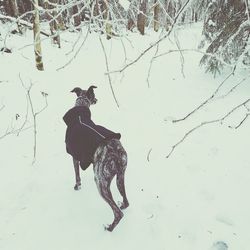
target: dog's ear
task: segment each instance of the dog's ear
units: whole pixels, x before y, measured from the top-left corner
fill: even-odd
[[[89,99],[93,96],[94,96],[94,88],[98,88],[97,87],[92,85],[92,86],[89,87],[86,93],[86,94]]]
[[[75,93],[76,93],[77,97],[79,97],[81,95],[82,89],[78,87],[75,88],[70,92]]]

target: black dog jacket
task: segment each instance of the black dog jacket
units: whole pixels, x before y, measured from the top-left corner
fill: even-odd
[[[67,126],[66,134],[65,138],[66,146],[66,151],[75,159],[79,161],[82,169],[85,170],[93,161],[93,157],[95,152],[97,148],[101,143],[105,143],[106,139],[121,139],[121,133],[115,133],[99,125],[96,125],[91,119],[91,113],[88,107],[78,106],[71,109],[64,115],[63,119]]]

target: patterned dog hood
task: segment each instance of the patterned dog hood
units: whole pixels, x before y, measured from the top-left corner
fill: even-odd
[[[113,132],[102,126],[95,124],[91,119],[91,113],[89,108],[84,106],[76,106],[65,113],[63,119],[67,126],[66,134],[65,138],[66,146],[66,151],[75,159],[79,161],[81,166],[84,170],[92,163],[94,154],[97,148],[101,143],[105,143],[106,139],[120,139],[122,134]]]

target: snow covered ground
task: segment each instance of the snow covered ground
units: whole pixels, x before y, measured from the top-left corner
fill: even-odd
[[[101,250],[105,249],[184,250],[249,250],[249,230],[250,212],[249,191],[250,187],[249,130],[249,119],[237,130],[228,127],[238,125],[247,111],[241,108],[221,124],[215,123],[202,127],[191,134],[176,148],[170,157],[166,158],[171,149],[188,131],[202,122],[221,118],[234,107],[248,98],[249,86],[247,80],[225,98],[221,97],[248,74],[237,69],[237,73],[229,78],[214,100],[183,122],[172,123],[173,119],[181,118],[208,98],[231,71],[225,71],[221,76],[214,78],[198,66],[201,54],[192,51],[184,53],[184,66],[182,75],[181,56],[179,52],[170,53],[155,60],[152,67],[148,85],[147,78],[150,61],[155,52],[155,48],[133,66],[129,67],[123,74],[112,74],[113,85],[120,107],[117,108],[111,93],[106,72],[105,59],[98,35],[91,33],[76,58],[66,67],[56,70],[64,65],[74,56],[84,39],[86,31],[84,30],[72,53],[72,48],[79,34],[68,33],[62,34],[62,49],[58,49],[48,40],[44,40],[42,46],[45,71],[40,73],[35,69],[32,42],[32,33],[28,32],[23,36],[12,35],[6,39],[6,45],[13,50],[12,54],[0,53],[0,107],[5,106],[0,112],[0,137],[13,127],[18,128],[25,119],[27,105],[26,92],[21,83],[20,76],[26,86],[32,83],[31,95],[35,111],[42,109],[44,105],[44,99],[40,92],[48,93],[48,108],[37,116],[37,160],[32,166],[33,144],[33,127],[23,131],[18,135],[8,135],[0,140],[0,250],[77,250],[82,249]],[[125,212],[124,218],[112,233],[104,231],[103,224],[110,223],[113,219],[112,211],[99,195],[95,185],[92,167],[81,173],[83,185],[80,191],[73,191],[74,177],[71,157],[65,153],[64,138],[66,127],[62,120],[64,113],[74,105],[75,97],[70,91],[75,86],[86,88],[93,84],[97,86],[96,95],[98,103],[91,108],[94,121],[122,134],[122,142],[128,153],[129,161],[126,177],[126,185],[130,206]],[[125,59],[127,64],[158,38],[159,34],[148,32],[145,38],[131,32],[126,39],[121,40],[117,38],[109,41],[102,37],[109,61],[110,71],[120,69],[124,64]],[[181,48],[196,49],[201,37],[201,25],[187,25],[176,30]],[[176,50],[174,34],[159,45],[159,54],[172,49]],[[25,127],[32,126],[31,108]],[[114,183],[112,188],[116,201],[120,199]],[[6,27],[0,25],[0,30],[3,39]],[[0,47],[5,43],[1,40]],[[17,113],[20,117],[16,120]]]

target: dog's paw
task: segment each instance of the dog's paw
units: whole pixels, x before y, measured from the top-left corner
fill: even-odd
[[[81,184],[75,184],[74,189],[75,190],[77,191],[81,189]]]
[[[104,230],[107,231],[112,232],[113,231],[113,227],[112,229],[111,225],[102,225],[104,226]]]
[[[125,202],[120,202],[119,200],[118,205],[121,210],[126,209],[129,205],[129,203],[127,202],[123,203]]]

